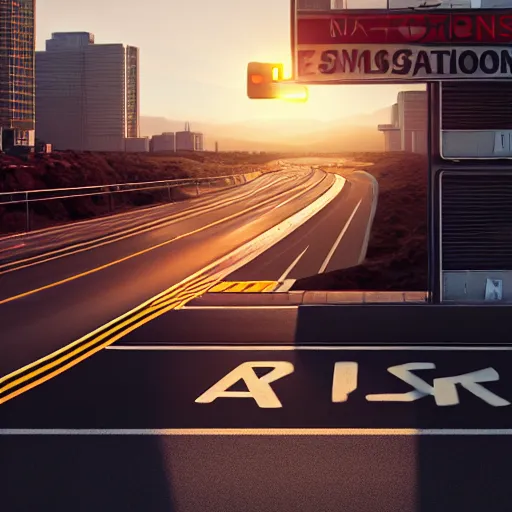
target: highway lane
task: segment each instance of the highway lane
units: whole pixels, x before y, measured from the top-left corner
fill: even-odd
[[[222,197],[211,204],[207,203],[193,206],[169,216],[161,217],[157,223],[148,227],[131,230],[127,233],[118,233],[105,239],[97,238],[89,244],[73,246],[61,253],[46,252],[39,257],[15,262],[15,266],[0,267],[0,302],[10,297],[60,281],[150,248],[167,242],[178,236],[193,232],[214,222],[218,222],[249,209],[257,207],[263,201],[281,194],[285,197],[301,186],[306,186],[311,173],[296,174],[264,179],[251,190],[240,189],[235,197]],[[48,237],[52,238],[53,234],[49,232]],[[72,230],[70,225],[66,230]]]
[[[95,249],[89,250],[1,275],[3,301],[0,305],[0,315],[2,319],[2,339],[0,343],[0,375],[5,375],[78,339],[137,306],[203,268],[220,257],[248,242],[324,195],[333,186],[334,176],[317,171],[305,173],[300,179],[281,184],[284,189],[279,195],[279,187],[267,189],[254,197],[252,206],[247,200],[237,206],[232,218],[226,217],[226,212],[217,209],[194,221],[200,224],[180,223],[150,231],[143,235]],[[68,282],[55,282],[55,277],[68,276]],[[133,257],[134,251],[142,246],[145,252]],[[34,287],[43,286],[45,282],[47,288],[34,291]],[[12,293],[28,294],[17,298]],[[85,270],[85,273],[77,277],[76,272]],[[147,249],[156,242],[155,249]]]
[[[145,225],[153,225],[173,217],[182,212],[219,206],[223,205],[226,201],[241,200],[254,194],[260,189],[272,183],[274,187],[281,180],[288,180],[296,178],[293,174],[287,173],[278,177],[269,173],[245,184],[225,189],[209,191],[206,195],[174,203],[155,206],[53,227],[4,237],[0,237],[0,269],[12,267],[9,263],[61,248],[68,250],[74,245],[88,241],[95,243],[99,239],[108,235],[119,235],[123,232],[139,229]]]
[[[273,280],[277,281],[294,280],[311,276],[315,274],[355,266],[363,261],[366,253],[369,235],[377,203],[378,187],[375,181],[369,174],[356,172],[349,175],[349,180],[342,192],[335,200],[292,234],[255,259],[226,278],[229,281]]]

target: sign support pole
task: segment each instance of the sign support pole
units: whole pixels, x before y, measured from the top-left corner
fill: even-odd
[[[441,292],[440,231],[439,221],[441,207],[439,189],[439,174],[441,161],[440,154],[440,136],[441,132],[440,107],[440,94],[441,82],[427,83],[428,111],[428,171],[427,195],[428,267],[428,301],[438,305],[441,301]]]

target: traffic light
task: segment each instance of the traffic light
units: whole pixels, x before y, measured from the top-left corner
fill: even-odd
[[[252,62],[248,64],[247,79],[247,94],[250,99],[281,99],[291,101],[306,101],[308,97],[308,92],[306,87],[297,85],[293,82],[284,80],[284,68],[283,64],[275,63],[264,63]]]

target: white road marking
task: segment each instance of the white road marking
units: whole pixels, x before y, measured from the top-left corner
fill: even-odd
[[[289,274],[297,264],[309,248],[309,244],[297,257],[285,271],[277,281],[280,282],[284,282]]]
[[[485,347],[480,345],[474,346],[440,346],[402,345],[388,346],[328,345],[317,346],[311,345],[270,345],[268,346],[262,345],[156,345],[114,345],[107,347],[107,350],[131,350],[136,351],[145,350],[168,351],[355,351],[455,351],[512,351],[512,346],[508,345],[504,346],[499,346]],[[284,308],[290,306],[281,306]]]
[[[349,227],[351,222],[353,219],[359,208],[362,203],[362,198],[354,209],[352,213],[338,237],[332,247],[323,263],[318,272],[319,274],[324,272],[333,256],[342,239]]]
[[[438,429],[386,428],[378,429],[366,428],[332,428],[320,429],[306,428],[258,429],[244,428],[232,429],[213,428],[211,429],[0,429],[0,435],[7,436],[92,436],[118,436],[122,435],[137,436],[358,436],[451,436],[504,436],[512,435],[512,429],[458,429],[442,428]]]
[[[279,286],[275,291],[274,289],[274,293],[285,293],[289,292],[292,287],[295,283],[297,279],[286,279],[281,286]]]
[[[363,173],[367,178],[369,177],[372,181],[372,207],[369,219],[367,226],[364,240],[361,248],[361,252],[359,257],[358,264],[361,264],[365,260],[371,234],[371,230],[375,216],[378,202],[379,187],[377,179],[368,173]],[[355,171],[354,174],[361,173],[361,171]]]

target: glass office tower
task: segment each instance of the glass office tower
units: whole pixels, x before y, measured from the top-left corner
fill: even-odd
[[[27,145],[26,137],[33,138],[33,131],[35,127],[35,0],[0,0],[0,129],[15,128],[16,144]]]

